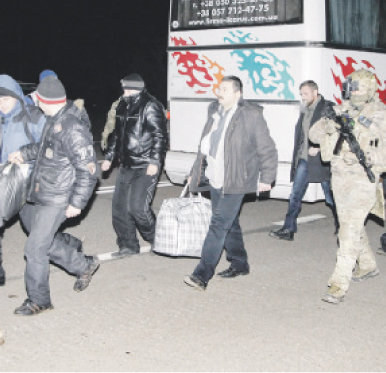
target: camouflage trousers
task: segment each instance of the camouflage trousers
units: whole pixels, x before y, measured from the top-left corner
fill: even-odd
[[[335,285],[340,288],[343,296],[348,289],[354,268],[357,264],[356,272],[365,274],[377,268],[374,255],[370,247],[364,224],[367,217],[376,202],[376,194],[377,184],[369,181],[365,173],[360,170],[353,170],[347,169],[336,171],[332,171],[331,183],[340,224],[339,233],[339,247],[337,252],[337,256],[335,269],[329,280],[329,286]]]

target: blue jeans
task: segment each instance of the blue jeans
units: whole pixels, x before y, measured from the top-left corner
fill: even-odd
[[[231,267],[239,271],[244,271],[249,270],[247,255],[244,245],[239,219],[240,208],[245,194],[223,194],[222,189],[217,189],[210,187],[212,207],[212,216],[208,232],[204,242],[200,261],[192,274],[206,283],[213,277],[215,269],[221,256],[224,247],[227,254],[227,260],[231,263]]]
[[[69,273],[78,276],[84,273],[88,267],[89,263],[83,253],[78,251],[76,247],[70,242],[63,241],[63,236],[57,233],[60,226],[66,220],[65,211],[65,207],[34,205],[26,203],[20,212],[20,217],[24,227],[29,233],[25,246],[26,269],[25,270],[25,281],[28,298],[35,303],[41,306],[45,306],[51,303],[49,282],[50,262],[54,263],[58,265]]]
[[[295,172],[293,185],[289,201],[288,211],[287,212],[283,228],[287,229],[292,232],[297,232],[297,226],[296,221],[299,214],[301,210],[301,204],[309,183],[308,180],[308,164],[306,160],[300,159],[297,167]],[[325,202],[329,207],[333,208],[334,204],[329,181],[320,182],[325,196]]]

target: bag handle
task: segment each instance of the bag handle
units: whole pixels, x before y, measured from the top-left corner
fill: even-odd
[[[190,197],[193,197],[193,193],[189,192],[189,183],[186,183],[179,197],[179,198],[183,198],[185,197],[189,194]],[[202,198],[202,196],[200,192],[197,193],[199,198]]]

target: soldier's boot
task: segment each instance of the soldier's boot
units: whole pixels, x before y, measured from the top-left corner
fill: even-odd
[[[364,271],[358,268],[354,271],[352,278],[352,281],[355,282],[361,282],[365,280],[376,276],[379,275],[380,272],[379,272],[378,268],[376,268],[372,270],[369,271],[369,270]]]
[[[321,299],[326,302],[333,304],[338,304],[344,300],[345,292],[339,287],[335,285],[331,285],[327,291],[323,296]]]

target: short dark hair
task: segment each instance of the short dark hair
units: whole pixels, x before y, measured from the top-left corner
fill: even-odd
[[[317,90],[318,92],[318,86],[316,82],[312,80],[307,80],[303,82],[302,82],[299,87],[299,90],[305,86],[307,86],[311,88],[313,90]]]
[[[234,91],[236,92],[240,91],[240,93],[243,93],[243,84],[241,80],[236,76],[231,75],[223,77],[222,82],[227,81],[231,81],[233,84]]]

